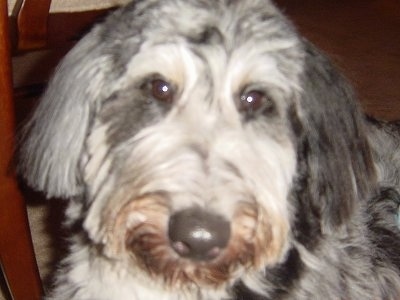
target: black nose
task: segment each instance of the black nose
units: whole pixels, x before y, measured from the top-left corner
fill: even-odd
[[[223,217],[203,210],[199,208],[192,208],[180,211],[172,215],[169,222],[169,232],[168,232],[172,247],[180,256],[195,260],[204,261],[216,258],[227,245],[230,237],[230,224]]]

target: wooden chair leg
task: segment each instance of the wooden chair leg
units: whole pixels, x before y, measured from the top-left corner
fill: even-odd
[[[10,162],[12,159],[14,147],[13,144],[15,132],[14,117],[14,109],[12,92],[11,65],[8,24],[7,1],[0,1],[0,263],[13,299],[17,300],[36,299],[40,299],[42,292],[41,283],[34,253],[24,200],[19,192],[14,172],[10,169]]]

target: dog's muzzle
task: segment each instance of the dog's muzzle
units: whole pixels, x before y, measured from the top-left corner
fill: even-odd
[[[266,210],[251,202],[237,203],[232,217],[228,220],[221,215],[202,207],[194,206],[177,211],[173,211],[169,205],[170,201],[166,195],[151,194],[131,200],[118,209],[112,208],[102,216],[108,225],[104,248],[107,255],[130,265],[133,273],[137,272],[137,267],[143,270],[152,278],[161,278],[164,285],[177,288],[189,288],[195,286],[208,286],[215,288],[223,285],[232,280],[242,272],[246,272],[250,269],[259,270],[267,264],[276,261],[282,250],[283,240],[274,236],[270,218]]]

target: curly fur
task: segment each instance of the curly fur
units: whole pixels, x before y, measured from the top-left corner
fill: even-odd
[[[359,299],[400,299],[400,235],[398,221],[400,182],[400,125],[366,119],[361,113],[351,88],[323,54],[298,34],[291,24],[270,1],[200,0],[137,0],[114,12],[102,23],[95,26],[61,62],[25,132],[19,168],[29,184],[50,196],[69,199],[65,223],[71,230],[69,254],[60,262],[48,299]],[[225,250],[214,261],[201,263],[179,257],[170,246],[167,235],[168,219],[174,213],[190,207],[199,207],[216,213],[231,224],[231,237]],[[159,101],[147,87],[156,78],[170,82],[174,92],[172,101]],[[240,96],[249,91],[263,94],[261,109],[240,109]]]

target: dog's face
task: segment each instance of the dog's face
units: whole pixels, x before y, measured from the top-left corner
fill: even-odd
[[[352,169],[352,154],[342,147],[347,135],[353,136],[358,130],[352,107],[348,108],[346,89],[341,87],[336,76],[327,76],[326,83],[316,84],[316,77],[323,77],[331,71],[314,67],[308,58],[323,60],[306,45],[272,4],[266,1],[135,1],[131,5],[117,12],[102,25],[96,27],[64,60],[32,122],[31,134],[23,152],[27,158],[23,166],[31,183],[49,194],[77,199],[69,210],[69,218],[82,221],[91,245],[112,263],[133,278],[145,275],[168,289],[192,289],[197,286],[213,289],[224,289],[239,279],[252,281],[266,268],[272,268],[283,261],[294,240],[306,243],[311,224],[318,223],[314,233],[339,226],[352,211],[353,203],[347,199],[364,190],[358,186],[358,173],[366,171]],[[331,197],[331,188],[341,184],[345,190]],[[341,152],[343,161],[332,161],[329,156]],[[321,90],[330,85],[333,91],[324,94]],[[335,144],[332,148],[321,149],[325,143]],[[333,174],[340,168],[341,179]],[[319,181],[332,183],[322,187]],[[34,159],[25,153],[36,153]],[[302,202],[296,198],[302,192]]]
[[[294,106],[298,92],[301,55],[299,42],[271,6],[233,4],[230,13],[223,12],[228,7],[217,2],[193,11],[193,4],[158,2],[156,8],[147,9],[142,28],[143,41],[138,50],[125,61],[119,63],[124,66],[121,76],[113,83],[117,86],[101,104],[86,142],[88,160],[83,163],[84,181],[87,185],[88,198],[93,202],[88,211],[85,228],[95,242],[104,244],[106,254],[116,259],[127,260],[133,269],[141,267],[153,277],[161,277],[167,285],[178,286],[189,284],[219,286],[250,269],[258,271],[267,265],[277,263],[285,252],[288,237],[290,208],[287,199],[296,166],[296,155],[287,119],[289,107]],[[112,55],[117,62],[124,46],[120,45]],[[276,36],[276,30],[289,34]],[[278,27],[271,31],[270,22]]]

